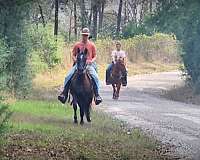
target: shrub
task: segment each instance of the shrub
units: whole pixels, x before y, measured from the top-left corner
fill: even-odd
[[[51,69],[58,64],[61,63],[61,57],[63,50],[64,45],[64,41],[63,37],[59,36],[58,35],[57,40],[53,34],[53,26],[49,25],[48,24],[45,28],[41,26],[36,27],[30,26],[28,27],[30,28],[29,31],[31,42],[31,64],[34,71],[39,72],[47,69]]]
[[[129,38],[133,37],[137,35],[145,34],[146,35],[150,35],[150,33],[145,25],[141,24],[137,24],[133,22],[129,22],[126,26],[123,27],[122,32],[122,37],[125,38]]]
[[[135,37],[130,38],[121,40],[122,45],[122,49],[126,51],[128,53],[128,57],[129,61],[133,62],[144,61],[159,61],[167,63],[173,63],[179,61],[180,47],[179,43],[176,39],[174,35],[165,34],[159,33],[155,33],[155,34],[151,36],[143,35],[145,34],[135,36]],[[97,48],[98,56],[98,62],[101,63],[106,63],[104,62],[110,63],[111,60],[110,55],[113,49],[115,49],[115,43],[109,38],[105,39],[101,39],[96,41],[95,43]]]
[[[7,125],[8,120],[10,117],[12,113],[10,112],[8,106],[4,104],[1,103],[3,102],[1,102],[3,98],[0,96],[0,135],[1,135],[6,132],[8,126]]]

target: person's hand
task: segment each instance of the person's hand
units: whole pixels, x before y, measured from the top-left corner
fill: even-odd
[[[91,60],[87,60],[86,62],[88,65],[92,64],[92,61]]]

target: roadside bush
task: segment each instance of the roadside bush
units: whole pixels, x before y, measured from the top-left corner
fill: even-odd
[[[129,23],[125,26],[123,27],[122,32],[122,37],[125,38],[129,38],[139,35],[143,34],[147,35],[151,35],[150,32],[146,26],[142,24],[136,24],[135,22],[131,22]]]
[[[29,25],[29,31],[31,42],[32,47],[31,48],[31,63],[32,67],[35,72],[40,72],[48,69],[52,69],[56,65],[61,63],[62,54],[64,46],[64,41],[63,37],[59,36],[58,35],[57,40],[53,34],[53,26],[49,25],[48,24],[45,28],[41,26],[35,27],[31,26],[31,28]]]
[[[121,41],[122,45],[122,49],[126,51],[128,53],[128,57],[129,61],[135,63],[143,61],[159,61],[165,63],[175,63],[179,61],[180,50],[180,46],[179,43],[174,35],[165,34],[159,33],[155,33],[155,34],[151,36],[144,35],[138,35],[134,37],[126,39],[122,39]],[[115,42],[111,40],[113,39],[108,38],[106,39],[101,39],[96,41],[95,43],[97,48],[98,56],[98,63],[105,63],[105,62],[109,63],[111,59],[110,60],[110,55],[113,49],[115,49]]]
[[[7,124],[8,120],[10,117],[12,113],[10,112],[7,105],[3,104],[1,103],[3,102],[1,102],[3,98],[0,96],[0,135],[4,134],[6,132],[7,128]]]

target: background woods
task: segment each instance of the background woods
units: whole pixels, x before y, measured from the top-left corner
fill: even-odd
[[[181,53],[188,78],[195,86],[199,86],[198,55],[198,22],[193,20],[199,18],[199,13],[197,12],[200,3],[196,0],[189,2],[185,0],[179,1],[145,0],[53,0],[7,0],[9,1],[0,0],[0,18],[1,22],[0,27],[1,66],[0,70],[1,78],[1,88],[8,89],[13,95],[16,93],[26,93],[27,88],[31,88],[31,81],[35,73],[51,69],[60,64],[66,66],[64,63],[70,63],[70,49],[74,41],[80,39],[80,31],[82,27],[90,27],[93,42],[97,39],[96,43],[98,47],[99,54],[105,55],[98,58],[106,57],[101,62],[105,64],[109,62],[109,53],[113,48],[113,44],[112,40],[119,39],[123,41],[125,50],[129,53],[129,58],[131,63],[136,63],[142,56],[145,61],[151,61],[156,58],[151,57],[160,57],[160,61],[168,62],[176,60],[177,55]],[[184,14],[185,10],[191,10],[191,13]],[[191,39],[187,39],[189,33],[192,33]],[[192,32],[189,31],[192,24]],[[162,31],[164,34],[157,33]],[[171,59],[169,55],[173,55]],[[63,58],[63,51],[65,54]],[[164,44],[164,47],[160,47]]]

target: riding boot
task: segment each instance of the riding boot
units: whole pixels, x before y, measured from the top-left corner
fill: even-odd
[[[92,85],[93,83],[93,87],[95,98],[95,104],[97,105],[101,103],[102,102],[102,98],[100,96],[98,92],[98,89],[96,83],[92,77],[92,83],[93,81]]]
[[[122,86],[127,86],[127,74],[125,74],[122,78]]]
[[[64,104],[67,100],[68,96],[69,88],[70,88],[71,80],[69,80],[66,84],[63,91],[62,92],[58,97],[58,100],[62,103]]]

